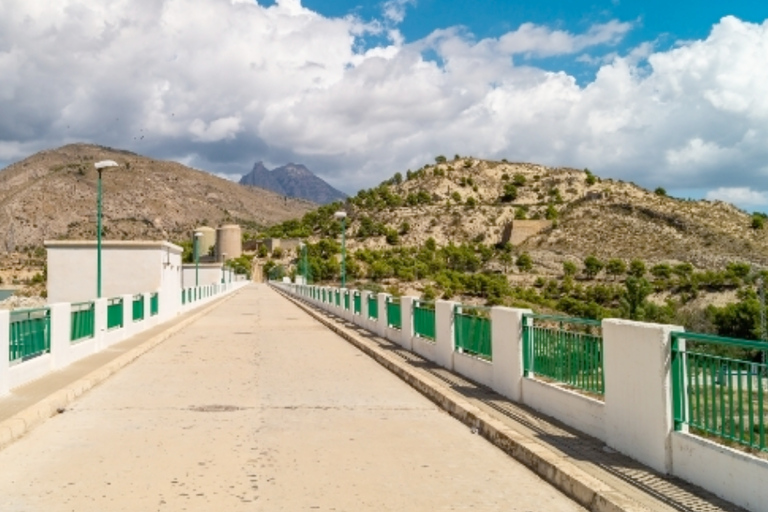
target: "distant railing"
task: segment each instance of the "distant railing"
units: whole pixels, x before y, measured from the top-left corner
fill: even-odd
[[[455,346],[457,351],[471,354],[487,360],[492,360],[491,330],[490,309],[485,307],[456,305],[454,310],[455,324]]]
[[[28,360],[46,353],[50,352],[50,310],[46,309],[28,309],[10,311],[10,331],[9,362],[13,364]]]
[[[523,351],[525,375],[530,376],[538,375],[590,394],[604,396],[603,347],[600,321],[559,316],[530,314],[523,317]]]
[[[92,302],[78,303],[72,304],[71,317],[70,342],[73,343],[87,339],[93,338],[95,333],[95,304]]]
[[[768,366],[765,362],[768,343],[685,332],[672,332],[672,377],[674,420],[676,430],[682,430],[685,425],[689,426],[691,433],[737,444],[761,451],[768,451],[766,444],[766,423],[768,383]]]
[[[124,306],[122,298],[113,298],[108,300],[107,311],[107,329],[123,328],[123,308]]]
[[[145,300],[143,294],[138,294],[133,297],[132,304],[132,319],[134,322],[138,321],[142,321],[144,318],[144,314]]]
[[[368,317],[371,319],[378,320],[378,300],[377,295],[373,294],[368,296]]]
[[[347,311],[351,310],[350,309],[350,296],[351,292],[350,290],[346,290],[344,294],[344,309]]]
[[[341,291],[337,289],[335,292],[335,305],[338,307],[342,306],[341,305]]]
[[[159,314],[159,294],[156,292],[150,295],[150,316],[155,316]]]
[[[360,291],[354,291],[353,298],[353,312],[356,316],[361,314],[362,306],[361,294]]]
[[[414,334],[419,337],[434,341],[436,338],[436,328],[435,307],[433,302],[419,301],[415,301],[413,307]]]
[[[402,329],[402,317],[400,299],[395,297],[387,297],[386,307],[387,323],[388,327],[395,329]]]

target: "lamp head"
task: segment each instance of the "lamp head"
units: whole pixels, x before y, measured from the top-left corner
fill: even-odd
[[[203,236],[204,235],[200,232],[195,232],[194,235],[195,238],[198,238]]]
[[[102,161],[96,162],[94,165],[97,170],[101,170],[107,168],[115,167],[119,167],[119,164],[114,161],[110,160],[104,160]]]
[[[347,217],[347,213],[344,211],[338,211],[334,213],[334,218],[341,220]]]

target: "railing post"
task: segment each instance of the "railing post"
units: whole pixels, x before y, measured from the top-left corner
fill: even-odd
[[[458,303],[453,301],[437,300],[435,304],[436,339],[435,340],[436,347],[435,354],[435,363],[449,370],[453,370],[454,338],[454,308]]]
[[[388,326],[387,304],[388,298],[392,295],[382,292],[377,294],[378,306],[378,317],[376,325],[376,333],[379,337],[386,338]]]
[[[133,333],[133,320],[132,316],[133,308],[133,295],[122,295],[123,303],[123,325],[121,330],[120,328],[120,334],[116,334],[117,340],[114,341],[121,341],[130,337]]]
[[[606,440],[609,446],[663,473],[669,473],[672,468],[671,434],[673,430],[671,375],[671,332],[684,330],[678,326],[643,323],[626,320],[607,319],[602,322],[604,352]]]
[[[369,310],[368,303],[371,292],[367,290],[363,290],[361,293],[361,304],[360,313],[358,321],[359,326],[370,331]]]
[[[57,303],[47,306],[50,312],[50,341],[51,369],[56,370],[64,367],[70,363],[69,353],[71,332],[71,312],[72,308],[70,303]]]
[[[0,396],[6,395],[9,391],[9,368],[10,346],[10,310],[0,310]]]
[[[400,298],[401,316],[401,346],[409,351],[412,350],[412,346],[414,334],[413,312],[414,302],[419,298],[411,296],[404,296]]]
[[[501,307],[493,307],[490,312],[491,322],[491,339],[493,359],[493,389],[500,394],[516,402],[520,402],[522,398],[522,380],[524,371],[523,364],[523,315],[532,310]]]

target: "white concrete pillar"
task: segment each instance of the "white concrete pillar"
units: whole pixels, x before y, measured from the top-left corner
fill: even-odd
[[[642,323],[627,320],[607,319],[602,322],[604,350],[606,436],[608,445],[662,473],[670,473],[672,462],[671,435],[673,428],[671,378],[671,332],[684,330],[677,326]]]
[[[108,299],[104,298],[94,300],[94,313],[95,317],[94,324],[94,342],[96,351],[103,349],[106,345],[107,317],[107,313]]]
[[[378,315],[378,319],[376,323],[376,333],[379,337],[386,338],[388,326],[387,321],[387,301],[391,294],[381,292],[377,294]]]
[[[454,338],[454,308],[459,303],[452,301],[437,300],[435,304],[436,337],[435,344],[435,363],[449,370],[453,370]]]
[[[522,379],[524,374],[522,332],[524,314],[532,312],[528,309],[517,309],[502,307],[493,307],[490,312],[491,320],[491,336],[493,364],[493,389],[500,394],[516,402],[520,402],[522,398]]]
[[[371,292],[367,290],[363,290],[361,293],[361,309],[360,314],[358,318],[358,324],[362,329],[370,330],[369,310],[368,303]]]
[[[151,315],[151,293],[144,293],[144,318],[141,330],[145,330],[155,323],[155,319]]]
[[[414,303],[419,298],[411,296],[404,296],[400,298],[401,316],[401,338],[400,343],[402,347],[408,350],[412,350],[412,346],[414,331],[413,311]]]
[[[116,335],[116,341],[120,341],[131,336],[133,332],[133,321],[132,317],[133,303],[133,295],[123,295],[123,328],[119,330],[121,334]]]
[[[0,310],[0,397],[9,393],[9,373],[10,341],[10,310]]]
[[[70,303],[55,303],[47,306],[50,312],[50,340],[51,370],[56,370],[64,367],[70,363],[70,350],[71,322],[71,310],[72,308]]]

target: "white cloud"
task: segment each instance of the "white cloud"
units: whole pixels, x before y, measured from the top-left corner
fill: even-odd
[[[404,22],[406,10],[409,5],[415,5],[417,0],[387,0],[383,5],[383,14],[386,19],[393,23],[398,24]]]
[[[247,1],[197,0],[193,10],[185,0],[61,0],[55,4],[42,0],[4,0],[0,7],[0,160],[7,163],[38,150],[80,139],[188,162],[196,167],[231,174],[247,172],[255,160],[304,163],[350,193],[379,182],[396,172],[419,167],[438,154],[459,154],[589,168],[601,175],[632,180],[652,187],[708,189],[750,187],[764,176],[768,152],[768,22],[753,25],[729,16],[714,26],[709,37],[658,52],[650,42],[624,53],[615,46],[633,26],[616,20],[574,34],[528,23],[499,38],[476,40],[457,27],[439,30],[420,41],[405,42],[390,18],[366,23],[354,17],[326,18],[302,6],[298,0],[283,0],[269,8]],[[608,49],[609,60],[594,61],[599,67],[592,82],[580,85],[573,76],[518,63],[518,56],[582,55]],[[369,48],[360,42],[367,34],[387,35],[390,42]],[[391,5],[405,9],[405,1]]]
[[[707,193],[706,198],[710,200],[718,200],[728,202],[739,205],[763,206],[768,205],[768,193],[760,191],[753,190],[747,187],[721,187]]]

